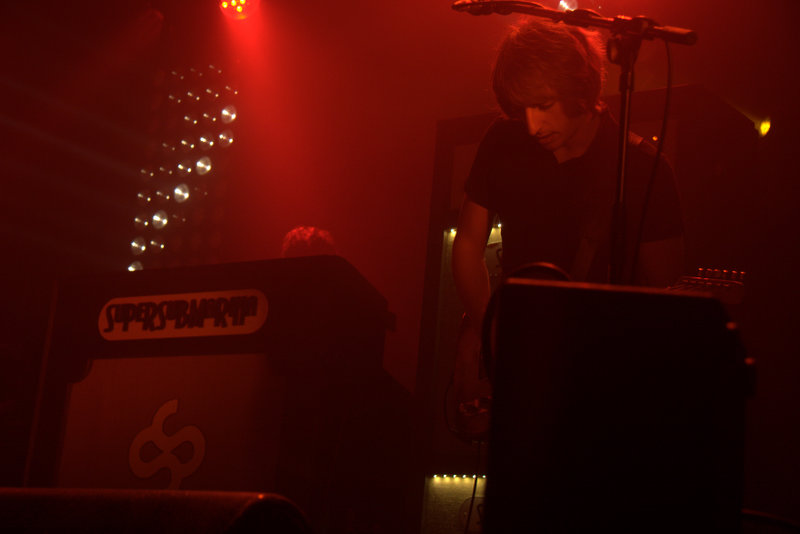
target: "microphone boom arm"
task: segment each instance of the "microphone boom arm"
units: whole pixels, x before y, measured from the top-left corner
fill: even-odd
[[[608,29],[614,34],[627,34],[634,33],[640,37],[648,40],[659,39],[669,42],[685,45],[693,45],[697,40],[696,32],[692,30],[669,26],[647,25],[639,33],[640,25],[631,23],[639,19],[623,16],[618,16],[613,18],[605,17],[591,10],[583,9],[561,11],[543,6],[537,3],[518,0],[458,0],[451,5],[454,10],[475,15],[501,14],[506,15],[513,13],[517,13],[548,18],[554,21],[584,27],[594,27]]]

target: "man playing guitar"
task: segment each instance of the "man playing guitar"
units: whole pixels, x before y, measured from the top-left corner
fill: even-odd
[[[478,339],[490,293],[489,277],[484,260],[484,251],[494,215],[502,222],[503,257],[502,265],[505,276],[532,262],[547,262],[565,270],[573,281],[608,282],[611,217],[616,185],[618,126],[600,100],[605,74],[602,45],[597,34],[576,27],[532,18],[513,28],[500,46],[493,73],[493,90],[504,115],[489,128],[481,143],[466,184],[453,247],[452,266],[456,287],[465,308],[467,336]],[[626,224],[628,229],[623,278],[633,284],[664,287],[675,281],[683,270],[683,231],[678,196],[670,166],[662,159],[651,183],[651,176],[655,161],[655,150],[636,135],[629,139],[626,187]]]

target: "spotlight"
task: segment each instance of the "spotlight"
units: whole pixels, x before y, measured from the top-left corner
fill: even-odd
[[[137,200],[139,205],[141,206],[145,206],[149,204],[152,200],[152,198],[148,192],[146,191],[139,191],[137,194]]]
[[[759,135],[762,137],[766,136],[769,132],[771,128],[771,120],[768,116],[767,118],[762,120],[758,123],[758,127]]]
[[[257,11],[259,2],[258,0],[219,0],[219,6],[222,12],[231,19],[238,20],[243,20]]]
[[[183,149],[188,152],[188,151],[192,150],[195,146],[194,142],[189,138],[187,137],[181,140],[180,143]]]
[[[139,214],[134,217],[134,226],[137,230],[142,231],[146,229],[149,225],[149,218],[144,214]]]
[[[237,114],[236,108],[232,105],[228,105],[222,109],[221,114],[221,119],[224,124],[229,124],[236,120]]]
[[[132,254],[136,255],[140,255],[146,251],[146,240],[142,237],[138,237],[131,241],[130,246]]]
[[[219,145],[223,147],[227,147],[231,145],[234,141],[233,132],[230,130],[223,130],[218,136]]]
[[[206,150],[211,149],[214,145],[214,137],[209,133],[207,133],[202,135],[197,139],[201,149]]]
[[[204,124],[209,124],[213,123],[217,121],[217,118],[215,114],[207,112],[203,112],[202,116]]]
[[[177,164],[178,175],[183,176],[188,176],[192,171],[192,165],[188,160],[184,160]]]
[[[201,158],[196,162],[196,170],[198,175],[204,175],[211,171],[212,167],[211,161],[209,157],[205,156]]]
[[[187,218],[185,214],[183,213],[173,213],[171,217],[171,222],[175,225],[181,226],[187,223]]]
[[[158,210],[152,217],[152,223],[154,228],[159,229],[163,229],[167,225],[168,221],[168,216],[166,212],[162,210]]]
[[[201,184],[194,186],[193,190],[196,197],[200,197],[201,198],[210,196],[209,195],[208,187],[205,183],[201,183]]]
[[[187,98],[191,101],[199,102],[201,98],[199,94],[195,91],[189,90],[186,94]]]
[[[182,203],[188,200],[190,196],[190,192],[189,187],[185,183],[181,183],[174,188],[174,198],[177,203]]]
[[[141,262],[139,261],[135,261],[130,264],[129,265],[127,269],[132,272],[134,271],[138,271],[143,270],[143,266]]]

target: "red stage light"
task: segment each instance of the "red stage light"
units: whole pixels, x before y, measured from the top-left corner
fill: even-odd
[[[256,11],[260,0],[220,0],[219,4],[221,11],[231,18],[239,20],[245,19]]]

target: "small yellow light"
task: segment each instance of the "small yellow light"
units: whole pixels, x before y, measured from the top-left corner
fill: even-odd
[[[771,121],[769,117],[759,122],[758,128],[759,134],[762,138],[767,135],[771,128]]]
[[[658,140],[658,137],[656,136],[652,136],[652,140],[655,142],[659,141]]]
[[[228,7],[228,2],[223,2],[222,5],[223,9],[227,9]]]
[[[497,226],[497,228],[502,228],[502,223],[498,223]]]
[[[236,11],[240,13],[242,12],[243,6],[240,5],[236,7]]]
[[[456,228],[451,228],[450,230],[450,234],[456,234]]]

